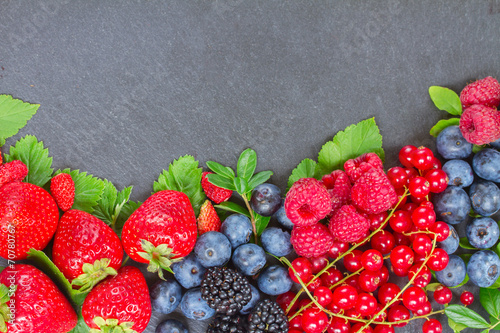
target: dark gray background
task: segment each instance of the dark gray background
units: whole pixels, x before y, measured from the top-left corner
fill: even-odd
[[[152,190],[153,181],[172,160],[184,154],[192,154],[202,163],[212,159],[234,167],[238,154],[247,147],[255,148],[259,157],[258,169],[275,171],[271,181],[284,189],[291,170],[305,157],[316,159],[319,148],[338,131],[353,123],[374,116],[383,134],[388,166],[396,165],[397,150],[405,144],[434,146],[434,142],[428,133],[431,126],[446,115],[433,107],[427,92],[429,85],[443,85],[458,91],[468,82],[488,75],[500,76],[500,0],[472,1],[248,1],[238,0],[194,1],[87,1],[55,0],[29,1],[0,0],[0,92],[41,105],[38,113],[18,135],[7,142],[7,146],[25,134],[34,134],[49,147],[56,168],[77,168],[110,180],[120,187],[134,185],[133,200],[144,200]],[[147,331],[152,333],[159,320],[168,317],[155,315]],[[203,332],[200,323],[189,322],[190,332]],[[421,322],[396,331],[421,330]],[[445,332],[451,332],[445,323]]]

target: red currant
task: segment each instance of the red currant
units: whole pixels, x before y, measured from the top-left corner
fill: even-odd
[[[393,267],[397,268],[408,269],[413,265],[414,259],[414,254],[410,247],[404,245],[400,245],[400,246],[395,247],[392,251],[390,255],[390,260]]]
[[[389,325],[376,325],[374,329],[374,333],[395,333],[395,331],[393,327]]]
[[[355,272],[362,268],[361,257],[363,253],[361,250],[356,249],[343,257],[344,267],[350,272]]]
[[[346,284],[351,286],[355,288],[358,293],[362,292],[363,290],[360,288],[359,283],[359,275],[353,275],[345,280],[345,282]]]
[[[427,266],[424,265],[422,269],[421,269],[419,268],[423,265],[421,264],[415,264],[409,269],[408,273],[408,277],[410,280],[416,275],[415,279],[413,281],[413,285],[417,286],[418,287],[423,288],[428,285],[431,280],[432,276],[431,272],[430,271]],[[417,274],[417,271],[420,269],[420,272]]]
[[[433,159],[431,168],[428,170],[435,169],[442,169],[442,164],[440,160],[438,158],[434,157]]]
[[[368,216],[368,220],[370,224],[370,231],[374,231],[379,228],[385,229],[388,223],[387,219],[388,213],[384,211],[384,212],[377,214],[369,214]]]
[[[334,241],[327,254],[330,258],[334,259],[338,258],[341,254],[345,253],[349,248],[349,244],[335,240]]]
[[[365,270],[360,273],[358,281],[358,284],[361,289],[366,292],[373,292],[379,287],[380,283],[380,274],[381,273],[370,271]]]
[[[404,292],[402,296],[403,303],[405,307],[412,311],[415,311],[422,305],[427,301],[427,296],[425,292],[422,288],[412,286],[407,289]]]
[[[407,203],[402,207],[402,210],[404,210],[410,213],[411,216],[411,214],[415,209],[419,207],[419,205],[415,203],[411,202]]]
[[[438,271],[445,269],[448,264],[449,258],[448,254],[442,249],[440,248],[435,248],[430,257],[427,263],[427,265],[431,270]]]
[[[314,280],[310,280],[309,284],[307,285],[307,289],[312,292],[313,292],[319,287],[322,285],[321,279],[319,278],[315,278]]]
[[[461,303],[465,305],[466,306],[468,306],[472,304],[474,300],[474,296],[471,292],[465,291],[461,294],[460,299]]]
[[[340,308],[345,310],[353,308],[355,305],[358,297],[358,293],[355,288],[349,285],[341,285],[334,290],[333,295],[333,302]]]
[[[394,299],[401,290],[400,287],[393,283],[389,282],[380,287],[379,291],[378,292],[378,298],[379,302],[383,305],[385,305]],[[393,304],[397,304],[400,302],[398,301]]]
[[[406,277],[408,276],[409,268],[398,268],[393,266],[392,269],[392,271],[396,276],[401,277]]]
[[[302,333],[302,313],[300,313],[300,314],[294,317],[293,319],[289,320],[289,329],[293,329],[300,330]]]
[[[389,232],[385,230],[381,230],[371,237],[371,247],[376,250],[383,254],[388,254],[394,248],[395,244],[395,239],[393,235]]]
[[[390,308],[388,312],[388,321],[392,322],[396,322],[400,321],[407,320],[410,318],[410,313],[408,309],[402,305],[395,305]],[[407,321],[402,323],[392,325],[398,327],[403,327],[407,325]]]
[[[376,310],[373,315],[368,316],[369,320],[370,319],[374,318],[374,322],[384,322],[387,318],[387,309],[381,310],[385,307],[379,303],[378,302]]]
[[[329,288],[322,286],[320,286],[314,290],[314,296],[319,304],[324,307],[326,306],[332,301],[333,295]]]
[[[368,326],[362,330],[360,329],[366,325],[363,323],[358,323],[354,325],[351,328],[349,333],[373,333],[373,329],[369,326]]]
[[[342,312],[343,310],[334,303],[336,302],[333,302],[333,298],[331,303],[327,305],[327,309],[331,312],[335,314],[338,314]]]
[[[418,309],[414,311],[414,314],[417,316],[424,316],[432,312],[432,306],[430,302],[431,301],[426,301],[418,307]]]
[[[361,315],[361,316],[365,317],[374,314],[376,310],[377,306],[377,301],[375,297],[370,294],[366,293],[362,293],[358,295],[358,299],[355,308]]]
[[[394,207],[392,208],[396,209],[400,209],[406,204],[408,196],[405,190],[405,188],[397,188],[399,189],[395,189],[395,191],[397,195],[397,205]]]
[[[402,233],[407,231],[410,230],[412,224],[411,220],[411,216],[410,213],[404,210],[396,210],[393,214],[389,219],[389,223],[392,229],[396,232]]]
[[[291,278],[294,282],[299,283],[297,276],[301,279],[303,283],[308,283],[312,278],[313,277],[312,272],[312,265],[311,263],[308,259],[300,257],[295,259],[292,263],[292,267],[295,269],[296,273],[295,274],[291,267],[289,269],[289,274]]]
[[[367,270],[372,271],[379,271],[383,265],[383,256],[378,250],[372,249],[371,249],[364,251],[361,257],[361,263],[363,267]]]
[[[348,333],[351,327],[350,323],[346,320],[342,318],[333,316],[329,325],[327,329],[327,333]]]
[[[436,235],[436,241],[440,242],[446,240],[450,233],[450,229],[447,223],[440,221],[438,221],[434,223],[430,229],[430,231],[434,232]]]
[[[388,268],[384,265],[383,265],[380,270],[379,272],[380,278],[379,286],[381,286],[387,283],[389,279],[389,272]]]
[[[330,287],[334,285],[338,282],[344,277],[341,271],[333,267],[327,269],[320,277],[323,286]]]
[[[423,333],[441,333],[442,331],[442,325],[437,319],[433,318],[428,320],[423,324],[422,329]]]
[[[396,166],[397,167],[390,168],[387,172],[387,176],[394,188],[400,188],[404,187],[407,183],[407,174],[404,168]]]
[[[417,234],[414,239],[412,243],[412,247],[414,252],[417,254],[426,256],[431,253],[432,247],[432,240],[427,236],[423,234]]]
[[[393,234],[395,241],[396,246],[405,245],[405,246],[409,246],[411,243],[411,241],[409,237],[401,233],[395,232]]]
[[[413,167],[411,156],[412,152],[416,150],[418,148],[412,145],[407,145],[403,147],[402,147],[399,152],[399,160],[402,165],[408,168],[412,168]]]
[[[447,188],[449,179],[445,171],[444,171],[440,169],[434,169],[427,171],[425,174],[425,178],[428,179],[430,192],[434,193],[438,193],[442,192]]]
[[[361,314],[357,311],[355,307],[350,309],[349,309],[345,311],[344,315],[351,318],[355,319],[359,319],[362,318]],[[348,320],[352,323],[356,323],[359,321],[353,320]]]
[[[427,208],[429,207],[424,207],[420,206],[416,210],[415,209],[411,215],[411,219],[413,223],[418,229],[422,230],[426,230],[432,227],[432,226],[436,220],[436,215],[433,209]]]
[[[433,165],[433,161],[434,157],[433,153],[429,148],[421,146],[422,147],[419,147],[415,150],[413,150],[410,156],[411,162],[414,167],[420,170],[425,170],[430,169]]]
[[[298,330],[292,329],[290,330],[289,328],[288,333],[303,333],[303,331],[302,330]]]
[[[412,178],[417,177],[419,176],[419,172],[415,168],[411,167],[412,168],[406,168],[405,170],[407,174],[408,183]]]
[[[302,318],[302,329],[307,333],[320,333],[324,331],[328,325],[328,317],[326,313],[316,308],[309,308],[304,311]]]
[[[409,192],[412,196],[419,197],[424,197],[428,195],[430,191],[430,185],[429,181],[425,178],[420,176],[412,178],[409,182],[408,187]]]
[[[432,202],[428,201],[424,201],[420,203],[420,207],[425,207],[430,209],[434,209],[434,204],[433,206]]]
[[[287,292],[280,295],[276,298],[276,301],[285,312],[288,308],[296,295],[294,292],[290,291]],[[297,310],[300,303],[296,301],[291,308],[290,311],[293,312]]]
[[[326,255],[321,255],[323,256],[315,257],[309,259],[312,265],[312,272],[313,274],[317,274],[318,273],[328,265],[329,261]]]
[[[438,304],[448,304],[450,303],[452,298],[452,294],[451,290],[447,287],[443,285],[439,285],[434,292],[433,296],[435,300]]]

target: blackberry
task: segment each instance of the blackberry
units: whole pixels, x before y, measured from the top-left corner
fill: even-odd
[[[263,301],[259,302],[249,316],[249,333],[262,333],[267,332],[284,333],[288,332],[289,323],[286,315],[281,307],[276,302],[269,299],[264,299]]]
[[[228,332],[233,333],[246,333],[245,325],[244,323],[245,321],[243,316],[239,315],[228,316],[227,314],[222,316],[217,316],[209,325],[206,333],[224,333]]]
[[[239,312],[252,298],[250,284],[246,278],[243,275],[236,271],[226,267],[211,267],[205,272],[204,277],[201,283],[201,296],[208,304],[212,309],[216,310],[216,312],[228,315],[233,315]]]

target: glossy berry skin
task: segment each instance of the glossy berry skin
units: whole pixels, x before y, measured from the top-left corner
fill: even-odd
[[[418,176],[420,177],[415,177],[410,180],[408,185],[409,193],[413,196],[418,197],[422,197],[427,196],[430,192],[430,184],[429,182],[426,178]]]
[[[431,252],[432,248],[432,241],[427,235],[423,234],[417,234],[414,239],[412,243],[412,248],[415,253],[420,255],[424,255],[425,256]]]
[[[317,278],[313,280],[307,285],[307,289],[312,293],[318,288],[323,285],[321,279]]]
[[[467,265],[467,273],[471,282],[480,287],[486,288],[492,285],[498,278],[500,274],[500,260],[497,254],[490,250],[482,250],[476,252],[471,256]]]
[[[283,227],[289,230],[293,229],[294,224],[292,222],[286,215],[284,204],[284,199],[282,199],[281,205],[277,212],[273,215],[276,219],[281,225]]]
[[[449,126],[440,132],[436,140],[436,147],[438,152],[443,158],[448,160],[455,159],[464,159],[470,156],[472,152],[473,145],[465,140],[460,130],[459,126]]]
[[[314,308],[309,308],[305,310],[302,316],[302,329],[307,333],[320,333],[324,331],[328,325],[328,316],[322,311],[318,309],[313,307]]]
[[[371,247],[379,252],[384,255],[390,253],[390,252],[395,246],[395,239],[393,235],[389,232],[385,230],[382,230],[378,232],[371,238]]]
[[[500,152],[494,149],[490,148],[485,148],[474,155],[472,162],[472,166],[477,175],[482,178],[486,180],[492,181],[498,183],[500,182]]]
[[[66,173],[61,173],[51,178],[50,189],[51,193],[60,209],[65,212],[69,210],[74,203],[75,195],[75,184],[70,174]]]
[[[235,249],[232,256],[232,261],[235,266],[240,271],[245,275],[250,276],[256,275],[266,264],[266,256],[265,252],[261,247],[256,244],[252,243],[247,243],[249,244],[244,244]]]
[[[416,209],[415,209],[411,215],[411,218],[414,225],[420,230],[427,230],[432,227],[432,226],[436,220],[436,216],[434,211],[432,208],[424,207],[421,206]]]
[[[429,189],[431,193],[439,193],[445,190],[448,185],[449,179],[447,173],[441,169],[431,169],[425,173],[425,177],[429,183]]]
[[[408,181],[408,177],[406,172],[404,168],[396,166],[396,167],[391,168],[387,171],[387,175],[391,183],[396,189],[404,187],[407,183]]]
[[[341,271],[333,267],[331,267],[320,276],[321,282],[322,280],[322,285],[329,287],[334,285],[339,281],[343,279],[344,277]]]
[[[395,333],[395,331],[393,327],[389,325],[376,325],[374,329],[373,328],[374,333]]]
[[[284,293],[290,290],[293,284],[292,280],[289,276],[287,271],[285,267],[277,265],[272,265],[264,269],[260,274],[257,280],[257,284],[259,289],[266,294],[276,296]]]
[[[452,254],[458,249],[459,245],[459,239],[458,234],[453,226],[447,224],[449,229],[449,233],[448,237],[444,240],[439,242],[436,244],[438,248],[442,248],[442,249],[449,254]]]
[[[291,291],[289,291],[284,293],[277,296],[276,301],[284,311],[287,311],[292,301],[296,295],[297,294]],[[290,312],[293,312],[299,309],[299,303],[297,300],[290,309]]]
[[[472,208],[476,214],[483,216],[490,216],[494,214],[500,210],[500,190],[496,184],[490,181],[479,180],[472,184],[469,190],[469,194],[471,201]],[[500,173],[500,167],[499,170]]]
[[[201,294],[200,288],[192,288],[185,292],[181,300],[180,307],[182,312],[187,318],[191,319],[200,320],[204,320],[210,318],[215,315],[216,311],[210,307],[206,301],[202,299]]]
[[[158,324],[158,325],[155,331],[155,333],[189,333],[188,329],[179,321],[175,319],[168,319]]]
[[[275,185],[267,183],[258,185],[252,192],[250,203],[252,209],[258,214],[262,216],[267,217],[271,216],[280,208],[282,199],[281,196],[281,190]]]
[[[452,297],[452,293],[450,289],[448,287],[441,285],[442,286],[438,286],[434,292],[433,296],[435,301],[439,304],[443,304],[442,305],[451,303]]]
[[[234,249],[241,245],[249,242],[253,231],[252,226],[250,219],[246,216],[241,214],[232,214],[223,221],[220,232],[226,236],[230,242],[233,249]]]
[[[169,279],[165,280],[161,280],[154,284],[151,288],[150,292],[152,311],[164,314],[168,314],[172,312],[176,309],[180,302],[182,297],[182,289],[180,285],[173,279]]]
[[[328,327],[327,328],[327,333],[348,333],[350,329],[350,323],[346,320],[342,318],[338,317],[332,317],[332,318]]]
[[[395,245],[398,246],[403,245],[407,246],[411,245],[411,241],[412,242],[409,237],[403,234],[398,232],[394,232],[393,234],[395,241]]]
[[[405,307],[412,311],[415,311],[422,305],[427,301],[427,296],[425,292],[422,288],[411,286],[405,290],[402,296],[403,303]]]
[[[471,305],[474,301],[474,296],[471,292],[465,291],[461,294],[460,299],[461,303],[467,306]]]
[[[408,279],[411,279],[410,280],[416,275],[415,279],[414,279],[412,284],[416,286],[417,287],[423,288],[427,286],[430,282],[432,277],[432,275],[428,267],[426,266],[422,267],[421,269],[422,264],[421,263],[413,265],[409,270],[408,273]]]
[[[401,233],[406,232],[411,229],[412,223],[411,219],[411,215],[408,211],[404,210],[396,210],[393,214],[389,219],[389,223],[392,229],[396,232]]]
[[[435,195],[432,201],[435,207],[436,219],[451,224],[457,224],[465,220],[470,212],[471,206],[470,200],[468,195],[462,188],[454,186],[448,186],[444,191]]]
[[[332,300],[333,298],[333,294],[328,287],[320,286],[314,290],[314,294],[313,295],[317,300],[319,304],[323,306],[327,306]]]
[[[312,268],[312,272],[313,274],[317,274],[318,273],[328,265],[329,261],[327,256],[326,255],[322,255],[324,256],[314,257],[309,259],[310,263],[311,261]]]
[[[378,285],[381,286],[387,283],[389,279],[389,272],[388,268],[384,265],[383,265],[378,273],[379,273],[380,279],[380,281]]]
[[[449,256],[448,255],[444,250],[439,248],[435,248],[431,255],[430,259],[428,260],[427,265],[430,269],[437,272],[442,270],[445,269],[448,264],[449,260]]]
[[[358,293],[354,287],[347,285],[341,285],[334,290],[333,295],[333,303],[343,310],[347,310],[353,308],[356,304],[358,297]]]
[[[375,297],[367,293],[362,293],[358,295],[358,299],[355,308],[361,315],[361,316],[365,317],[374,314],[377,308],[377,301]]]
[[[423,324],[422,329],[423,333],[441,333],[442,331],[442,326],[440,322],[437,319],[433,318],[428,320]]]
[[[372,249],[371,249],[364,251],[361,257],[361,263],[364,268],[369,271],[379,271],[383,265],[383,256],[379,251]]]
[[[406,145],[401,148],[398,155],[400,163],[407,168],[413,168],[412,160],[411,156],[413,152],[418,148],[412,145]]]
[[[193,252],[186,257],[179,261],[172,264],[171,268],[174,273],[174,276],[181,286],[187,289],[189,289],[200,286],[202,279],[206,269],[200,262],[196,257]]]
[[[366,324],[362,323],[357,323],[352,326],[349,332],[352,333],[373,333],[373,329],[369,326],[365,328],[362,331],[361,328]]]
[[[392,301],[401,290],[399,286],[393,283],[389,282],[380,287],[379,291],[378,292],[378,300],[383,306],[391,301]],[[397,304],[400,302],[398,301],[397,301],[393,304]]]
[[[345,256],[344,256],[343,260],[344,266],[349,272],[355,272],[359,270],[362,266],[361,259],[363,252],[360,250],[355,249],[350,253]]]
[[[432,306],[430,302],[431,301],[426,301],[417,308],[417,310],[413,311],[414,315],[417,316],[422,316],[427,315],[432,312]]]
[[[293,260],[292,265],[293,269],[291,268],[288,269],[289,275],[293,282],[299,283],[299,277],[304,284],[310,281],[313,275],[312,270],[312,265],[309,260],[305,258],[300,257]]]
[[[469,163],[463,160],[459,159],[454,159],[448,161],[444,164],[442,169],[448,176],[448,185],[457,186],[461,188],[467,187],[471,185],[474,179],[473,170]]]
[[[440,221],[435,222],[429,230],[433,232],[437,235],[430,237],[432,238],[436,237],[436,241],[438,242],[442,242],[443,241],[449,236],[450,232],[450,226],[444,222]]]
[[[394,322],[409,319],[410,317],[410,313],[408,309],[402,305],[395,305],[390,308],[388,312],[388,321]],[[399,327],[403,327],[407,325],[407,322],[396,324],[392,326]]]
[[[370,224],[370,231],[374,231],[377,229],[381,228],[383,229],[387,226],[388,222],[387,220],[388,214],[387,212],[381,212],[383,213],[373,214],[369,214],[367,218]],[[384,224],[383,226],[381,225]]]
[[[414,261],[414,255],[413,251],[407,246],[402,245],[395,247],[391,253],[390,260],[392,265],[396,268],[409,269],[412,265]]]
[[[381,279],[380,278],[380,272],[376,272],[364,270],[360,273],[358,281],[358,284],[361,289],[366,292],[373,292],[379,287]]]
[[[231,256],[231,243],[223,233],[212,231],[205,233],[199,237],[194,248],[194,252],[197,259],[203,266],[207,268],[210,267],[221,266],[227,263]]]
[[[327,253],[327,255],[331,258],[335,259],[338,258],[338,257],[349,249],[349,244],[345,242],[341,242],[337,240],[334,240],[332,244],[332,245]]]
[[[426,170],[431,168],[433,164],[433,162],[434,156],[432,152],[429,148],[421,146],[412,152],[410,156],[412,165],[419,170]]]
[[[360,288],[359,281],[359,275],[352,275],[352,276],[348,278],[345,280],[345,284],[349,285],[355,288],[358,293],[358,294],[364,291]]]
[[[485,249],[490,248],[498,241],[500,230],[496,221],[489,217],[480,217],[472,220],[466,227],[466,236],[470,244],[474,247],[480,249]]]

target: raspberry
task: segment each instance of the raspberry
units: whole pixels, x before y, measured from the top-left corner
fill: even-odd
[[[320,256],[326,254],[333,244],[333,238],[327,227],[319,223],[311,226],[294,227],[292,231],[290,240],[296,253],[300,256],[310,258]]]
[[[331,213],[333,213],[342,206],[349,203],[350,199],[351,185],[349,178],[347,174],[341,170],[335,170],[330,174],[326,175],[322,177],[322,184],[326,187],[331,198]]]
[[[61,173],[52,178],[50,185],[50,189],[51,193],[55,200],[59,208],[64,211],[68,211],[72,206],[74,202],[75,194],[75,184],[70,174],[65,173]]]
[[[377,214],[387,210],[394,206],[397,202],[398,198],[397,194],[394,188],[391,184],[388,178],[382,169],[372,168],[363,174],[353,186],[351,192],[351,201],[361,210],[370,214]]]
[[[27,167],[22,161],[18,160],[14,160],[14,161],[0,165],[0,188],[4,185],[13,181],[20,181],[24,179],[28,173]]]
[[[464,88],[460,94],[460,100],[464,109],[470,106],[475,104],[479,104],[492,107],[498,107],[500,104],[500,83],[493,77],[490,76],[483,79],[471,83]]]
[[[373,167],[378,168],[382,170],[383,166],[382,162],[378,155],[374,153],[368,153],[360,155],[358,158],[348,160],[344,164],[344,169],[346,173],[350,178],[352,182],[357,181],[364,173],[368,171]]]
[[[330,231],[335,238],[336,239],[342,242],[355,242],[363,237],[369,229],[370,225],[368,220],[356,211],[355,207],[351,205],[343,205],[332,217],[329,226]]]
[[[331,210],[332,205],[329,193],[328,192],[321,182],[313,178],[302,178],[293,184],[286,196],[285,203],[285,211],[286,215],[295,226],[308,226],[316,224],[320,220],[326,217],[326,216]]]
[[[495,141],[500,138],[500,112],[493,108],[481,105],[474,105],[464,110],[461,116],[459,126],[461,132],[464,138],[470,143],[480,145]]]
[[[213,174],[213,172],[203,172],[202,177],[201,184],[204,191],[208,198],[217,204],[228,200],[232,196],[233,191],[219,187],[214,185],[208,181],[207,174]]]

